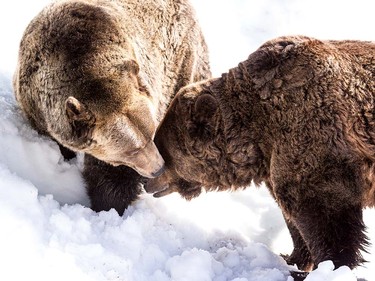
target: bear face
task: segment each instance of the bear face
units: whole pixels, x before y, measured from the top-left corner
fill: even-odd
[[[69,96],[65,102],[65,112],[71,131],[71,137],[64,143],[74,151],[80,150],[114,166],[123,165],[129,166],[145,177],[153,178],[163,171],[164,162],[153,141],[156,124],[154,108],[148,93],[143,91],[138,82],[138,66],[134,60],[124,62],[127,66],[118,77],[114,76],[97,79],[91,74],[95,78],[82,84],[73,84],[68,92],[79,97]],[[57,134],[54,139],[60,141],[61,136]]]
[[[70,96],[66,101],[66,111],[74,140],[69,148],[76,150],[80,150],[93,156],[114,166],[125,165],[134,169],[143,176],[151,178],[156,176],[163,171],[164,161],[154,143],[153,139],[156,125],[153,119],[152,108],[147,97],[137,97],[132,106],[127,106],[120,110],[105,115],[98,113],[95,109],[89,107]],[[56,136],[57,141],[60,136]]]
[[[169,108],[158,131],[155,141],[166,162],[166,171],[159,177],[148,181],[145,188],[149,192],[155,192],[156,197],[163,196],[169,193],[176,191],[188,199],[200,194],[201,188],[205,181],[205,177],[209,174],[208,170],[212,167],[208,162],[208,158],[199,157],[199,150],[203,150],[208,144],[203,141],[206,134],[211,134],[209,127],[211,126],[211,120],[218,118],[215,113],[218,105],[214,99],[211,100],[209,95],[201,94],[194,91],[190,91],[186,88],[178,93]],[[207,110],[197,112],[203,108]]]

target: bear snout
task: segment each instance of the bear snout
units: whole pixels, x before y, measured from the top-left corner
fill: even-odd
[[[169,181],[168,172],[166,172],[164,173],[158,177],[153,178],[148,180],[144,187],[147,193],[158,193],[169,189]]]
[[[160,176],[165,170],[165,162],[163,158],[159,152],[155,144],[151,141],[140,151],[137,154],[131,161],[131,165],[138,173],[147,178],[154,178]]]
[[[154,176],[152,177],[155,178],[159,176],[164,173],[165,169],[165,165],[163,165],[158,171],[154,172],[150,175]]]

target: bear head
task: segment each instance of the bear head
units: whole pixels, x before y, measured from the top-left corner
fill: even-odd
[[[149,180],[145,187],[146,191],[150,193],[156,192],[153,196],[158,197],[163,196],[175,191],[179,192],[185,199],[190,199],[200,194],[203,186],[206,188],[214,187],[221,184],[216,181],[221,178],[218,176],[222,152],[220,146],[221,113],[218,102],[214,96],[207,90],[201,87],[206,86],[205,82],[201,82],[181,89],[172,102],[156,134],[155,141],[166,163],[166,170],[160,177]]]
[[[125,165],[134,169],[143,176],[151,178],[160,174],[164,168],[164,161],[153,141],[156,128],[155,110],[150,97],[142,88],[137,79],[138,69],[137,63],[131,59],[123,62],[122,68],[126,65],[126,71],[121,73],[127,77],[109,77],[88,79],[77,87],[78,97],[70,96],[65,100],[65,111],[71,131],[72,148],[90,154],[103,161],[113,165]]]
[[[134,52],[132,41],[127,37],[127,32],[113,15],[117,11],[82,2],[65,2],[57,5],[55,17],[61,19],[52,22],[48,27],[54,35],[49,37],[44,36],[40,37],[42,48],[39,55],[45,63],[36,67],[38,75],[37,81],[43,80],[48,90],[47,104],[51,104],[49,109],[50,121],[57,116],[63,116],[56,122],[51,122],[49,131],[54,138],[63,145],[75,151],[82,151],[112,165],[125,165],[131,167],[143,176],[150,178],[157,176],[163,171],[164,161],[153,141],[157,125],[156,106],[152,94],[142,82],[139,65]]]

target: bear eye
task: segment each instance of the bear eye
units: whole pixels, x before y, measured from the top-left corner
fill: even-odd
[[[141,149],[139,148],[135,149],[134,149],[127,152],[127,155],[131,157],[136,156],[136,154],[138,154]]]

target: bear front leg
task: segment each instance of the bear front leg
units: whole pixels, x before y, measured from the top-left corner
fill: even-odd
[[[359,166],[344,160],[338,160],[327,157],[325,159],[317,162],[319,165],[309,173],[300,174],[296,173],[274,175],[274,194],[283,212],[298,230],[310,253],[315,267],[324,260],[332,260],[336,267],[346,265],[353,269],[364,261],[361,253],[368,244],[362,216],[362,179]],[[296,231],[292,228],[291,234]]]
[[[291,265],[297,265],[298,269],[305,271],[311,271],[313,263],[310,252],[306,244],[299,231],[292,221],[284,217],[286,223],[292,238],[294,249],[290,255],[282,255],[286,262]]]
[[[73,151],[67,148],[59,143],[58,144],[59,148],[61,153],[64,158],[64,160],[67,160],[68,161],[76,157],[76,153]]]
[[[332,260],[336,268],[345,265],[353,268],[364,262],[361,251],[365,250],[367,243],[366,235],[364,234],[365,228],[362,218],[362,207],[359,205],[350,204],[342,202],[342,206],[338,210],[334,210],[322,204],[321,200],[317,198],[310,198],[293,217],[294,222],[300,231],[311,253],[312,258],[314,262],[314,269],[321,262],[327,260]]]
[[[91,203],[91,208],[95,211],[106,211],[114,208],[121,216],[127,207],[138,198],[139,194],[143,191],[141,186],[143,178],[135,171],[129,167],[125,166],[116,166],[116,167],[99,160],[93,156],[85,154],[83,176],[86,183],[86,187]]]

